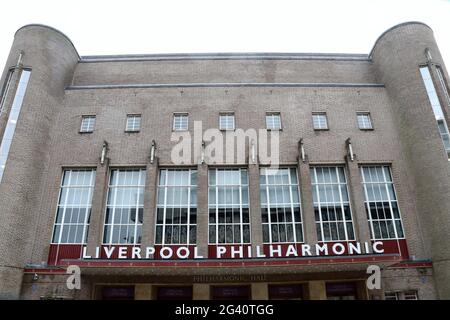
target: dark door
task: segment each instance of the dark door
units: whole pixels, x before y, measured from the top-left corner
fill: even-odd
[[[335,283],[327,283],[326,286],[327,299],[330,300],[356,300],[357,298],[357,290],[356,283],[354,282],[339,282]]]
[[[157,287],[157,300],[192,300],[193,297],[193,293],[192,286],[183,286],[181,287]]]
[[[108,287],[110,286],[106,286],[101,288],[101,296],[102,300],[134,300],[134,290],[135,292],[134,286],[114,286]]]
[[[269,299],[272,300],[302,300],[303,298],[303,286],[300,284],[296,284],[290,285],[286,284],[282,284],[280,285],[269,285]]]
[[[212,287],[212,299],[215,300],[250,300],[251,298],[251,290],[250,286],[214,286],[216,287]]]

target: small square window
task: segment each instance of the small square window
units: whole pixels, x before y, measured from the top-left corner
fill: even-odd
[[[361,113],[357,113],[357,117],[358,125],[359,129],[364,130],[372,130],[373,128],[372,122],[371,120],[370,113],[366,112],[362,113],[361,111]]]
[[[188,114],[186,113],[175,113],[173,117],[173,131],[187,131],[188,129]]]
[[[314,130],[328,130],[328,126],[327,117],[326,113],[322,112],[320,113],[313,113],[312,117],[313,121],[313,126]]]
[[[140,131],[141,123],[141,115],[127,115],[127,119],[126,130],[128,132],[138,132]]]
[[[409,291],[404,292],[404,300],[418,300],[418,296],[417,291],[413,290]]]
[[[385,300],[400,300],[399,297],[399,292],[385,292]]]
[[[219,129],[222,130],[234,130],[235,128],[235,117],[234,113],[221,113],[219,116]]]
[[[90,115],[88,116],[82,116],[81,126],[80,131],[82,133],[90,133],[94,131],[95,126],[96,116]]]
[[[266,116],[266,126],[267,130],[281,130],[281,117],[280,113],[276,112],[277,113],[267,113]]]

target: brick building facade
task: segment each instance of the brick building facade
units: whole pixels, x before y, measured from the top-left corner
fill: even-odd
[[[279,299],[450,299],[450,214],[450,191],[448,121],[450,101],[446,69],[430,27],[416,21],[395,26],[380,36],[369,54],[180,54],[105,56],[79,56],[72,42],[61,32],[43,25],[28,25],[17,31],[1,80],[0,151],[0,297],[6,299],[66,298],[71,299]],[[267,160],[259,155],[251,138],[245,144],[245,158],[214,162],[207,152],[211,139],[201,134],[212,128],[219,128],[221,133],[252,129],[278,133],[280,170],[270,169]],[[189,133],[193,136],[191,153],[183,164],[173,163],[174,146]],[[378,290],[367,290],[365,282],[370,264],[381,267],[382,285]],[[81,290],[68,290],[66,270],[71,264],[81,267]],[[187,257],[165,257],[176,250]]]

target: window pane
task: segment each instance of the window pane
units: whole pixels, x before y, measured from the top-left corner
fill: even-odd
[[[173,121],[173,130],[176,131],[183,131],[188,130],[188,114],[174,114]]]
[[[6,78],[6,79],[0,93],[0,114],[2,110],[3,112],[4,101],[5,103],[7,96],[8,98],[10,86],[12,77],[14,73],[14,70],[10,70],[7,75]]]
[[[316,211],[315,218],[317,227],[318,237],[326,241],[333,241],[354,240],[353,227],[351,212],[349,204],[349,196],[343,167],[311,167],[311,181],[312,185],[314,206]]]
[[[247,243],[245,233],[245,223],[249,223],[248,208],[248,178],[246,169],[209,169],[209,176],[209,244],[230,243]],[[219,233],[216,236],[216,227]]]
[[[0,147],[0,182],[1,182],[6,164],[13,138],[16,126],[22,106],[22,104],[30,75],[31,75],[31,71],[27,70],[22,70],[17,88],[8,118],[6,125],[5,131],[3,135]]]
[[[82,121],[81,125],[80,132],[93,132],[94,130],[96,118],[95,116],[82,116]]]
[[[389,166],[364,166],[360,168],[363,179],[363,184],[365,196],[365,204],[367,209],[370,214],[368,215],[369,225],[373,231],[372,240],[404,238],[401,224],[400,213],[398,208],[397,199],[394,188]]]
[[[300,209],[299,192],[295,168],[281,168],[277,170],[262,168],[260,174],[261,206],[261,214],[264,225],[263,229],[266,233],[264,243],[287,242],[303,242],[303,236],[294,225],[295,221],[301,227],[301,216]],[[268,193],[269,199],[264,195]]]
[[[281,128],[281,117],[279,113],[270,113],[266,115],[266,128],[269,130],[280,130]]]
[[[234,130],[235,128],[235,118],[234,114],[223,114],[219,115],[219,126],[220,130]]]
[[[138,131],[140,130],[141,122],[141,116],[139,115],[129,115],[128,114],[127,119],[126,131],[132,131],[130,132]]]
[[[315,130],[319,130],[328,129],[327,118],[327,117],[325,113],[321,113],[319,114],[313,114],[312,118],[313,120],[313,127]]]
[[[159,193],[165,196],[158,196],[157,209],[158,214],[156,224],[161,231],[165,233],[165,237],[155,237],[156,244],[193,244],[196,240],[196,234],[190,234],[191,230],[196,233],[197,178],[197,174],[196,170],[182,169],[162,169],[159,176],[168,178],[160,178],[158,187]]]
[[[357,114],[358,125],[360,129],[372,129],[372,125],[370,115],[369,113],[361,113]]]
[[[86,242],[88,225],[89,225],[91,204],[95,177],[95,170],[65,170],[63,175],[55,223],[53,239],[53,243],[71,243],[82,244]]]
[[[104,239],[104,243],[111,244],[136,244],[140,243],[143,220],[143,202],[145,182],[143,183],[146,173],[146,169],[115,169],[111,170],[110,181],[108,191],[108,197],[105,222],[105,234],[110,233],[109,228],[113,229],[112,238]],[[157,212],[157,220],[160,219],[160,212]]]
[[[436,91],[429,68],[427,67],[421,67],[420,71],[427,93],[435,118],[437,122],[438,130],[441,136],[444,146],[445,150],[450,154],[450,149],[449,132],[447,123],[445,119],[444,113],[437,94]],[[437,69],[438,78],[442,86],[447,99],[448,101],[448,92],[444,81],[443,76],[439,69]]]

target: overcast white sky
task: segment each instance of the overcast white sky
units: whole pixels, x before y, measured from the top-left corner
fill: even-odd
[[[450,0],[299,0],[295,1],[283,0],[270,1],[260,0],[229,0],[225,1],[205,0],[148,0],[144,1],[132,0],[123,1],[107,0],[81,0],[68,2],[44,0],[23,0],[18,3],[11,1],[2,2],[0,25],[0,72],[3,68],[16,30],[25,24],[40,23],[52,26],[64,32],[73,42],[81,55],[195,52],[299,52],[368,53],[379,35],[392,26],[402,22],[416,20],[424,22],[432,27],[448,68],[450,68]]]

